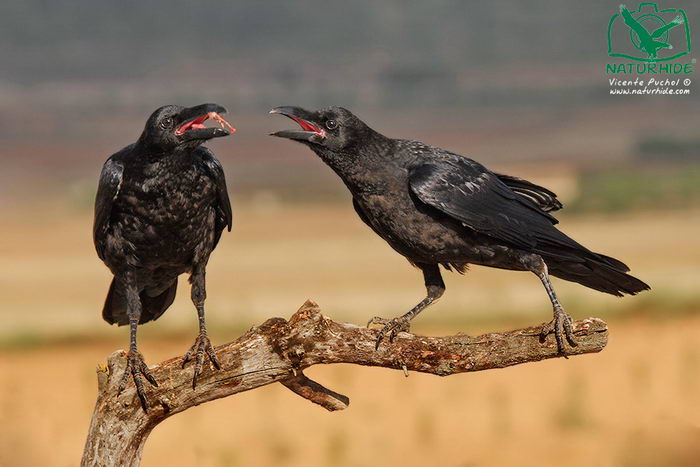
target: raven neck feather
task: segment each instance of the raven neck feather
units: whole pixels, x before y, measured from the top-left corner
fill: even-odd
[[[394,141],[375,132],[374,137],[366,138],[360,143],[338,150],[334,150],[321,146],[312,145],[312,148],[323,161],[332,168],[343,181],[350,191],[355,194],[364,193],[370,191],[375,192],[384,188],[378,185],[386,177],[377,177],[377,175],[395,169],[396,162],[392,156],[393,152]]]

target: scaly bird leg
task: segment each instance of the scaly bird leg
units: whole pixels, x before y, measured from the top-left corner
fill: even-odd
[[[564,310],[558,300],[548,276],[548,271],[546,265],[542,259],[535,272],[542,282],[547,292],[553,307],[553,320],[545,325],[542,329],[540,336],[540,342],[546,341],[546,336],[552,333],[554,334],[557,345],[558,352],[566,357],[565,338],[571,347],[575,347],[578,345],[574,337],[573,330],[573,320]]]
[[[381,342],[388,334],[389,342],[393,342],[394,339],[399,332],[408,332],[410,328],[410,321],[423,310],[442,296],[445,290],[445,286],[443,281],[437,264],[420,264],[419,266],[423,272],[427,294],[425,298],[407,313],[399,317],[391,319],[387,319],[380,317],[375,317],[370,320],[367,325],[368,327],[373,324],[383,325],[376,340],[375,349],[378,349]]]
[[[217,370],[221,368],[213,347],[208,337],[205,322],[204,303],[206,298],[205,281],[205,274],[203,268],[198,268],[195,269],[191,278],[192,286],[191,292],[192,300],[197,310],[199,323],[199,333],[193,345],[184,356],[182,364],[183,368],[194,357],[195,361],[192,388],[196,388],[197,379],[201,373],[203,368],[205,356],[206,355]]]
[[[157,380],[151,375],[143,357],[137,348],[137,328],[141,313],[141,304],[138,292],[133,283],[127,282],[127,313],[129,317],[130,333],[130,346],[127,355],[127,365],[118,385],[118,395],[124,390],[128,382],[130,374],[133,379],[137,393],[144,411],[147,411],[148,403],[143,383],[141,377],[142,375],[152,386],[158,387]]]

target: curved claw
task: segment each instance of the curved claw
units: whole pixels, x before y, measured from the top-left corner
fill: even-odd
[[[130,350],[127,355],[127,365],[118,385],[118,390],[117,394],[121,394],[125,388],[129,379],[129,374],[133,379],[137,393],[144,411],[147,411],[148,404],[148,400],[145,393],[145,389],[141,377],[142,375],[153,387],[158,387],[158,384],[154,377],[151,375],[142,355],[136,350]]]
[[[573,333],[573,319],[560,307],[554,308],[554,317],[552,321],[543,326],[540,335],[540,342],[544,342],[548,334],[554,334],[557,345],[558,352],[566,358],[567,358],[566,346],[564,340],[572,347],[578,346]]]
[[[203,369],[205,356],[206,355],[217,370],[221,370],[221,367],[212,345],[206,333],[200,333],[192,346],[186,353],[183,358],[182,365],[182,369],[194,357],[195,361],[194,368],[194,372],[192,384],[192,388],[196,389],[197,379],[201,374]]]
[[[375,350],[377,350],[384,338],[388,335],[390,344],[393,341],[399,332],[408,332],[410,329],[410,319],[403,317],[399,317],[388,320],[380,317],[375,317],[368,321],[367,327],[373,324],[383,325],[383,327],[380,331],[375,344]]]

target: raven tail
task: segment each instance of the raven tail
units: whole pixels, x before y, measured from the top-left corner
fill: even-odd
[[[177,277],[168,285],[155,289],[146,289],[140,293],[140,297],[142,308],[139,324],[143,324],[150,321],[155,320],[163,314],[173,302],[177,291]],[[127,307],[126,292],[121,282],[114,278],[111,283],[103,309],[102,314],[104,320],[111,324],[116,324],[120,326],[129,324],[129,320],[127,312]]]
[[[543,257],[550,274],[563,279],[581,284],[592,289],[618,296],[631,295],[650,289],[649,285],[631,275],[627,274],[628,268],[622,262],[603,255],[597,255],[601,260],[587,255],[577,261],[567,261],[560,257]]]

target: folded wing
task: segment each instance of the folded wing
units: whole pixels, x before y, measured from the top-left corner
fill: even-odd
[[[217,191],[217,200],[215,206],[217,215],[215,229],[216,229],[215,246],[218,242],[222,232],[225,228],[230,232],[232,227],[232,210],[229,197],[223,168],[220,162],[211,151],[201,145],[196,151],[203,165],[203,168],[215,183]]]
[[[113,204],[119,192],[121,186],[124,168],[122,164],[112,157],[105,162],[102,170],[99,181],[95,202],[93,233],[93,238],[96,250],[99,257],[104,261],[104,249],[106,240],[106,236],[111,217]]]

